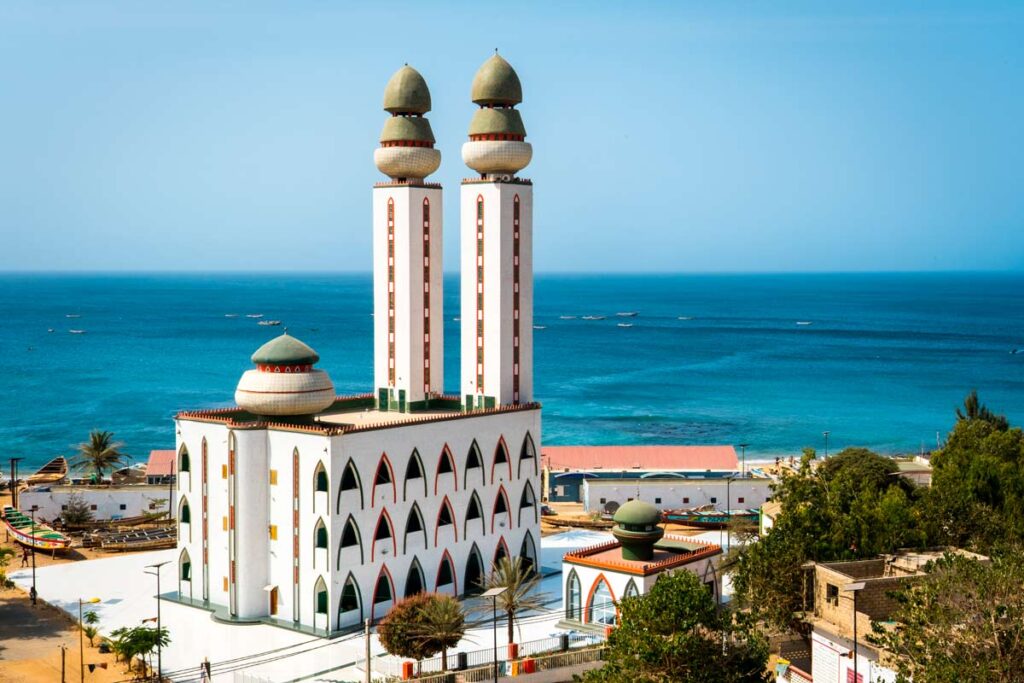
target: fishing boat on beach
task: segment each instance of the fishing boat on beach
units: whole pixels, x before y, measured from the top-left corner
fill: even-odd
[[[70,538],[46,525],[38,522],[34,524],[31,518],[25,515],[12,506],[4,506],[3,511],[3,519],[4,525],[17,542],[24,546],[38,550],[49,550],[55,552],[66,551],[70,546],[71,542]]]
[[[706,505],[697,508],[665,510],[661,513],[663,521],[699,528],[710,529],[723,529],[733,522],[737,521],[751,525],[759,524],[759,511],[755,509],[719,510],[710,505]]]
[[[60,482],[66,478],[68,471],[68,464],[66,458],[59,456],[50,461],[32,475],[28,477],[27,482],[29,486],[41,484],[50,484]]]

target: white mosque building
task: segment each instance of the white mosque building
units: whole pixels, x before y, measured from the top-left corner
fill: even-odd
[[[263,621],[326,635],[383,617],[396,600],[423,590],[460,594],[473,593],[498,557],[519,555],[536,566],[539,558],[539,483],[540,407],[532,398],[532,184],[516,176],[532,159],[520,114],[521,84],[513,68],[496,53],[481,67],[472,84],[472,100],[477,106],[462,159],[479,175],[463,182],[461,194],[462,301],[461,392],[446,396],[443,385],[442,206],[440,185],[425,180],[441,163],[428,119],[431,97],[423,77],[408,65],[399,70],[385,87],[384,108],[389,114],[373,158],[388,180],[373,187],[374,329],[374,386],[366,395],[338,398],[315,350],[287,333],[259,347],[237,386],[235,409],[186,411],[176,415],[179,527],[178,600],[210,610],[223,621]]]

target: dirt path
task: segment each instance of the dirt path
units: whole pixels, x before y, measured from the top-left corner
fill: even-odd
[[[17,589],[2,589],[0,593],[0,683],[54,683],[61,680],[61,646],[65,646],[65,680],[69,683],[81,681],[79,635],[77,625],[62,612],[41,602],[34,608],[25,593]],[[90,646],[86,638],[84,656],[86,667],[84,680],[93,683],[111,683],[128,678],[122,663],[115,663],[113,655],[100,653],[96,648]],[[88,669],[88,664],[107,663],[107,669],[97,668],[92,673]]]

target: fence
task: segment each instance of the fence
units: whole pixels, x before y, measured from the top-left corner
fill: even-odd
[[[531,671],[536,672],[545,671],[578,665],[602,660],[605,648],[601,647],[583,648],[574,651],[557,653],[534,658],[525,658],[532,661]],[[456,672],[453,671],[433,674],[414,679],[418,683],[482,683],[492,680],[493,674],[493,666],[483,666]],[[512,666],[521,667],[524,660],[517,660],[510,666],[508,662],[502,662],[499,666],[499,675],[516,675],[516,671],[510,671]],[[524,671],[520,668],[518,673],[528,675],[528,671]]]
[[[530,657],[538,661],[545,655],[553,655],[564,654],[571,650],[597,645],[604,641],[604,636],[590,633],[570,632],[564,634],[526,642],[518,644],[518,658]],[[470,670],[481,668],[491,671],[494,660],[494,647],[467,652],[449,652],[447,658],[448,670],[468,675]],[[388,680],[402,680],[402,664],[407,661],[397,657],[388,656],[373,659],[373,668],[376,673],[384,675]],[[415,679],[421,681],[445,681],[445,676],[431,676],[431,674],[440,674],[443,670],[441,656],[419,661],[418,670],[419,678]],[[498,662],[507,664],[509,645],[499,645],[498,650]],[[466,681],[477,680],[465,677]]]

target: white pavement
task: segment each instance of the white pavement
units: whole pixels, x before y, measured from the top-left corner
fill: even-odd
[[[163,670],[174,682],[198,681],[200,663],[207,657],[213,666],[214,681],[335,682],[363,680],[364,643],[361,633],[329,640],[264,624],[231,625],[213,621],[209,612],[164,600],[160,602],[162,623],[168,629],[172,644],[163,650]],[[119,627],[140,625],[144,619],[156,618],[156,578],[145,573],[145,566],[169,560],[173,562],[163,569],[162,593],[177,590],[174,566],[179,551],[170,549],[37,568],[37,587],[40,598],[78,618],[78,599],[99,598],[102,602],[88,606],[99,614],[102,634]],[[517,630],[517,641],[524,642],[548,637],[556,631],[554,624],[562,617],[561,578],[559,574],[546,577],[540,584],[551,612],[526,619]],[[541,563],[545,570],[560,569],[561,555],[570,550],[600,543],[612,537],[606,532],[570,531],[541,539]],[[472,630],[453,652],[482,650],[492,645],[491,626]],[[392,672],[399,661],[386,655],[374,635],[371,644],[375,672]],[[26,591],[31,584],[31,571],[12,572],[9,577]],[[499,630],[499,649],[506,641]]]

